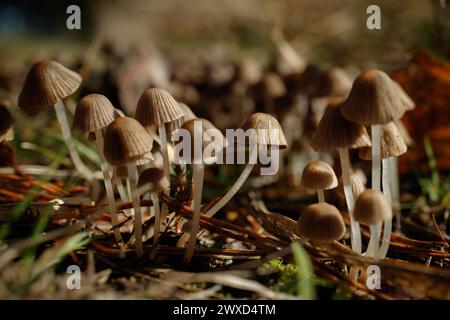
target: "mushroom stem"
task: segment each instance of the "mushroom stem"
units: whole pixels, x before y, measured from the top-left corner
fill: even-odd
[[[163,158],[163,168],[164,174],[166,177],[168,181],[168,188],[164,191],[165,195],[170,195],[170,166],[167,141],[167,136],[165,127],[164,123],[158,125],[158,131],[159,133],[161,150]],[[168,213],[168,207],[166,203],[164,202],[162,206],[162,207],[160,215],[160,224],[162,224],[166,217]]]
[[[382,183],[384,196],[385,196],[390,206],[392,206],[392,196],[390,186],[390,181],[391,176],[390,171],[390,158],[382,159],[383,173],[383,178]],[[384,226],[382,242],[379,254],[381,258],[385,258],[389,247],[392,230],[392,219],[384,220]]]
[[[371,234],[368,246],[365,255],[369,257],[373,257],[373,258],[377,259],[379,255],[379,242],[381,233],[381,229],[382,223],[378,223],[370,226],[370,234]]]
[[[68,148],[69,153],[72,161],[77,171],[86,179],[90,181],[94,178],[94,174],[92,172],[82,161],[76,149],[75,142],[72,136],[68,122],[64,104],[62,100],[56,102],[54,106],[56,112],[56,116],[61,128],[63,138]]]
[[[104,142],[103,135],[101,130],[97,130],[95,133],[96,138],[96,142],[100,159],[101,168],[103,175],[105,188],[108,200],[108,204],[116,242],[121,242],[121,237],[120,232],[118,227],[118,220],[117,211],[113,189],[112,182],[110,175],[109,169],[103,153],[103,148]]]
[[[325,200],[324,190],[317,190],[318,198],[318,202],[322,203],[326,201]]]
[[[158,194],[155,192],[151,192],[151,199],[153,203],[153,207],[155,219],[154,228],[154,234],[153,245],[156,245],[159,237],[161,225],[161,221],[159,199]]]
[[[391,184],[392,198],[392,208],[395,215],[397,224],[396,227],[397,231],[401,231],[401,212],[400,191],[399,180],[398,165],[398,161],[397,157],[389,157],[390,165],[389,169],[390,169],[391,174],[390,180]]]
[[[135,235],[136,245],[136,252],[138,256],[143,256],[142,231],[142,217],[140,207],[140,203],[139,196],[137,188],[137,181],[138,177],[137,168],[135,163],[130,163],[132,164],[128,164],[128,172],[130,184],[131,192],[131,196],[134,212]]]
[[[189,263],[191,260],[194,252],[197,235],[199,228],[201,204],[202,200],[202,194],[204,175],[204,164],[197,164],[193,163],[193,174],[194,186],[193,184],[194,204],[192,227],[190,233],[188,244],[185,254],[184,259],[184,263]]]
[[[226,194],[210,209],[203,215],[211,217],[219,211],[222,207],[226,205],[239,190],[245,182],[252,170],[256,162],[257,152],[257,146],[252,146],[250,153],[249,161],[245,167],[241,174],[234,184]]]
[[[344,148],[339,148],[339,152],[341,165],[342,169],[343,185],[344,193],[349,214],[350,219],[351,235],[351,240],[352,250],[360,255],[362,251],[361,235],[359,223],[355,219],[353,213],[354,201],[354,197],[350,181],[350,163],[349,158],[348,149]]]
[[[372,189],[376,190],[381,191],[380,185],[381,177],[381,132],[380,125],[376,124],[371,126],[372,150]]]
[[[126,202],[130,200],[129,199],[124,186],[121,178],[116,176],[114,179],[114,181],[116,185],[120,198],[122,202]]]

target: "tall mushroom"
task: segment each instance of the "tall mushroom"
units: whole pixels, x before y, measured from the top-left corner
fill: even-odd
[[[59,63],[51,60],[42,60],[34,64],[28,73],[18,100],[18,106],[28,113],[35,114],[43,111],[49,108],[49,106],[54,106],[56,113],[57,119],[60,125],[63,137],[68,149],[70,156],[75,167],[80,174],[88,180],[93,180],[93,174],[85,165],[82,161],[76,149],[75,143],[71,134],[63,100],[75,92],[79,87],[82,81],[81,76],[75,72],[68,69]]]
[[[379,190],[367,189],[359,195],[355,202],[354,215],[356,220],[369,226],[371,235],[366,254],[367,256],[372,257],[376,260],[380,257],[379,243],[380,237],[381,224],[386,221],[392,218],[392,211],[384,195]]]
[[[249,143],[245,143],[245,146],[249,148],[249,160],[240,176],[229,190],[216,204],[205,213],[205,215],[211,217],[230,201],[234,195],[238,192],[252,171],[253,168],[257,162],[258,154],[258,148],[262,148],[268,150],[280,150],[285,149],[288,147],[281,127],[278,121],[271,115],[264,113],[255,113],[248,117],[241,126],[244,131],[249,130],[252,132]],[[228,141],[229,145],[235,141]]]
[[[354,199],[350,181],[350,175],[351,167],[349,157],[348,149],[359,148],[371,145],[369,136],[364,126],[354,122],[349,121],[342,116],[341,111],[342,104],[340,100],[334,98],[331,102],[320,122],[311,143],[314,150],[323,153],[328,153],[338,149],[341,164],[345,198],[350,218],[351,234],[351,242],[352,248],[356,253],[361,253],[361,240],[360,227],[352,215],[354,203]]]
[[[121,242],[121,238],[118,226],[117,208],[116,207],[113,188],[112,181],[107,163],[103,153],[104,138],[103,137],[103,129],[107,127],[114,119],[115,109],[109,100],[105,96],[98,94],[91,94],[82,98],[78,103],[75,111],[73,125],[74,129],[85,133],[94,133],[97,147],[100,158],[101,169],[103,174],[105,187],[108,200],[109,209],[113,226],[115,238],[117,242]]]
[[[382,186],[383,192],[390,206],[392,206],[392,202],[391,181],[392,177],[391,172],[391,158],[396,158],[407,151],[407,147],[394,121],[381,126],[381,147],[382,169]],[[390,241],[392,229],[392,219],[384,220],[384,228],[382,245],[380,251],[380,257],[383,258],[386,256]],[[370,148],[361,148],[359,151],[359,156],[365,160],[372,160]]]
[[[106,129],[104,139],[104,154],[107,161],[114,166],[127,166],[131,189],[131,195],[135,218],[135,228],[136,250],[138,256],[143,255],[142,236],[142,220],[139,195],[137,189],[138,175],[136,166],[148,162],[151,157],[151,151],[153,142],[151,137],[138,121],[128,117],[121,117],[114,120]]]
[[[313,190],[318,193],[318,202],[325,202],[324,190],[327,190],[336,188],[338,184],[337,178],[334,171],[331,166],[327,163],[323,161],[319,160],[311,160],[304,169],[301,179],[301,186],[307,189]]]

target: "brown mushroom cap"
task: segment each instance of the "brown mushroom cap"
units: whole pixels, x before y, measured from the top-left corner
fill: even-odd
[[[4,140],[10,140],[11,136],[11,133],[13,136],[13,128],[12,130],[13,123],[13,119],[11,115],[11,114],[7,108],[7,103],[0,102],[0,142]]]
[[[81,76],[75,72],[70,70],[61,64],[57,62],[49,60],[43,60],[34,64],[28,73],[18,100],[18,106],[25,111],[32,114],[36,114],[52,106],[58,101],[62,100],[75,92],[79,87],[82,81]]]
[[[366,189],[361,174],[355,173],[357,172],[354,172],[350,173],[350,183],[354,197],[355,198],[357,197]],[[343,179],[342,175],[339,179],[338,186],[336,190],[337,193],[340,198],[344,200],[345,196],[343,184]]]
[[[343,219],[338,209],[334,206],[327,203],[318,203],[309,206],[304,210],[297,222],[297,224],[295,229],[297,234],[301,237],[306,238],[312,241],[321,242],[327,242],[341,239],[344,235],[346,230]]]
[[[367,189],[356,198],[354,209],[354,216],[357,221],[363,223],[367,225],[371,225],[383,222],[392,218],[392,210],[383,194],[379,190]]]
[[[115,165],[126,165],[130,163],[137,162],[140,164],[145,163],[145,159],[151,158],[151,152],[153,141],[151,137],[140,123],[134,119],[127,117],[121,117],[114,120],[106,129],[105,134],[104,151],[105,157],[110,164]]]
[[[322,153],[326,153],[339,148],[358,148],[371,146],[371,141],[365,127],[361,124],[350,121],[343,117],[340,110],[342,104],[335,100],[330,102],[332,105],[328,108],[320,121],[317,129],[312,139],[311,144],[312,148],[318,152]]]
[[[381,156],[383,159],[389,157],[397,157],[403,154],[407,151],[407,147],[397,127],[393,121],[389,123],[381,126]],[[371,160],[372,158],[371,148],[366,147],[359,149],[359,155],[361,159],[366,160]]]
[[[301,186],[308,189],[313,190],[326,190],[336,188],[338,184],[337,178],[334,171],[329,164],[323,161],[319,160],[311,160],[306,166],[303,171],[301,179]]]
[[[395,86],[397,90],[401,101],[406,111],[410,111],[414,109],[415,109],[415,104],[414,102],[403,89],[400,85],[399,83],[394,80],[393,79],[394,86]]]
[[[184,123],[188,121],[193,119],[197,119],[197,117],[187,105],[183,103],[179,103],[181,108],[183,109],[184,115],[180,118],[168,123],[166,123],[166,129],[169,134],[170,134],[175,130],[182,127]]]
[[[145,185],[149,185],[149,190],[153,192],[160,192],[168,189],[170,186],[166,176],[164,175],[164,171],[159,168],[153,167],[145,170],[140,174],[138,184],[139,187],[143,187]]]
[[[342,104],[341,111],[343,116],[349,120],[367,125],[378,124],[385,124],[394,120],[401,118],[406,110],[402,102],[397,88],[390,77],[385,73],[379,70],[374,69],[370,69],[361,73],[355,80],[347,100]]]
[[[163,89],[157,88],[152,88],[145,91],[141,96],[138,102],[135,117],[143,126],[157,125],[171,122],[184,116],[185,113],[179,103],[174,99],[170,93]]]
[[[74,116],[73,125],[74,129],[78,130],[84,133],[93,132],[107,127],[115,118],[115,109],[107,97],[100,94],[89,94],[81,99],[77,104]]]
[[[268,114],[264,113],[255,113],[248,117],[241,126],[244,131],[248,129],[254,129],[256,134],[256,144],[263,145],[269,147],[276,147],[280,149],[286,149],[288,146],[283,132],[281,126],[276,118]]]

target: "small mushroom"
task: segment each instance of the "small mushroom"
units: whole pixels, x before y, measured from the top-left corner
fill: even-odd
[[[331,166],[327,163],[323,161],[319,160],[311,160],[304,169],[301,179],[301,186],[307,189],[313,190],[318,193],[318,202],[325,202],[324,190],[335,189],[338,185],[337,178],[334,171]]]
[[[366,189],[365,186],[364,179],[360,176],[364,173],[352,172],[350,175],[350,183],[352,191],[353,197],[356,198]],[[337,194],[338,194],[339,198],[345,200],[345,196],[343,182],[343,176],[341,176],[338,181],[338,186],[336,190]]]
[[[110,176],[109,168],[103,153],[104,138],[102,130],[108,126],[114,119],[114,108],[109,100],[105,96],[98,94],[91,94],[82,98],[78,103],[75,110],[73,128],[84,133],[94,133],[97,147],[100,158],[101,168],[103,174],[105,187],[108,200],[109,209],[112,221],[115,237],[117,242],[121,241],[120,231],[117,227],[118,223],[117,210],[115,202],[112,180]]]
[[[114,166],[127,166],[128,176],[130,183],[131,196],[135,215],[135,228],[136,250],[138,256],[143,255],[142,236],[142,220],[139,195],[137,191],[137,184],[138,180],[137,165],[146,164],[151,158],[151,152],[153,141],[151,137],[139,122],[129,117],[121,117],[114,120],[106,129],[104,139],[104,154],[107,161]]]
[[[338,209],[334,206],[327,203],[317,203],[309,206],[303,211],[297,222],[295,229],[296,232],[299,237],[308,239],[309,241],[321,243],[340,240],[344,236],[346,229],[343,219]]]
[[[379,242],[381,233],[381,224],[386,221],[392,219],[392,210],[383,194],[379,190],[367,189],[358,196],[355,203],[354,212],[354,216],[356,220],[369,226],[371,235],[370,238],[366,253],[367,256],[372,257],[377,260],[380,256]]]
[[[68,69],[59,63],[51,60],[43,60],[34,64],[31,68],[27,76],[18,100],[18,106],[28,113],[35,114],[43,111],[47,109],[51,106],[55,108],[57,119],[61,127],[62,134],[73,163],[78,172],[88,180],[92,180],[94,176],[92,172],[87,168],[80,158],[75,146],[68,122],[63,100],[75,92],[79,87],[82,81],[81,76],[75,72]]]

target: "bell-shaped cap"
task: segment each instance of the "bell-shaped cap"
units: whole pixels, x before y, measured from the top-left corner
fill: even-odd
[[[153,141],[151,137],[140,123],[133,118],[125,117],[121,117],[114,120],[106,129],[104,139],[104,151],[105,157],[110,164],[118,166],[119,165],[126,165],[131,163],[142,164],[148,162],[151,157],[151,153]]]
[[[354,198],[356,198],[366,189],[365,186],[364,182],[361,176],[362,175],[355,172],[351,172],[350,175],[350,183],[352,191]],[[345,196],[343,183],[343,179],[342,175],[339,179],[338,184],[338,188],[337,186],[336,191],[338,195],[341,199],[345,199]]]
[[[342,104],[337,100],[332,100],[329,106],[320,121],[312,140],[311,145],[314,150],[321,153],[328,153],[331,151],[341,148],[358,148],[371,146],[371,141],[364,125],[350,121],[343,117],[340,110]]]
[[[344,117],[349,120],[367,125],[378,124],[384,124],[401,118],[406,110],[401,100],[398,89],[391,78],[385,73],[379,70],[374,69],[370,69],[361,73],[354,81],[352,88],[348,97],[341,107],[341,111]]]
[[[170,186],[167,178],[164,174],[164,172],[161,168],[153,167],[145,170],[141,173],[139,177],[138,186],[141,187],[148,186],[149,191],[158,193],[167,190]]]
[[[145,91],[141,96],[138,102],[135,117],[143,126],[158,125],[168,123],[183,117],[185,113],[179,103],[174,99],[170,93],[163,89],[157,88],[152,88]]]
[[[384,160],[384,158],[393,157],[397,157],[407,152],[407,147],[399,130],[394,122],[389,123],[381,126],[381,156]],[[359,155],[361,159],[366,160],[372,160],[372,155],[371,148],[366,147],[359,149]]]
[[[297,222],[296,229],[295,227],[296,232],[300,237],[305,238],[311,241],[320,242],[328,242],[341,239],[344,235],[346,230],[343,219],[338,209],[334,206],[327,203],[318,203],[309,206],[304,210]]]
[[[13,139],[14,135],[13,126],[13,119],[7,107],[8,103],[4,101],[0,102],[0,141],[1,143],[4,139],[8,141]]]
[[[338,181],[334,171],[330,165],[323,161],[319,160],[311,160],[305,167],[302,174],[301,181],[301,186],[308,189],[313,190],[327,190],[336,188],[338,184]]]
[[[392,219],[392,211],[384,195],[380,191],[371,189],[365,189],[356,199],[353,213],[355,218],[358,222],[363,223],[367,225],[373,225],[382,222],[386,220]]]
[[[52,106],[58,101],[62,100],[75,92],[79,87],[82,81],[81,76],[75,72],[70,70],[61,64],[57,62],[49,60],[43,60],[34,64],[28,73],[18,100],[18,106],[28,113],[33,114],[39,113],[47,108]]]
[[[282,129],[277,119],[270,115],[266,113],[254,113],[244,121],[244,122],[240,127],[245,131],[249,129],[254,129],[256,144],[261,145],[267,146],[269,148],[273,148],[286,149],[288,146]]]
[[[107,97],[100,94],[89,94],[81,99],[76,106],[73,123],[73,128],[84,133],[93,132],[100,130],[108,126],[115,118],[115,109]]]
[[[197,119],[197,117],[193,112],[187,105],[183,103],[179,103],[181,108],[183,109],[184,115],[180,118],[168,123],[166,123],[166,129],[169,134],[170,134],[175,130],[182,127],[186,122],[193,119]]]
[[[414,109],[415,109],[415,104],[414,102],[404,90],[400,85],[399,83],[394,80],[393,79],[394,86],[395,86],[397,90],[401,101],[406,111],[410,111]]]

